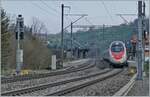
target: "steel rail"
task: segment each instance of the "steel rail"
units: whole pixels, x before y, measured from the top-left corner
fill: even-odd
[[[10,91],[3,93],[0,94],[3,96],[20,96],[24,94],[34,92],[40,90],[47,89],[47,88],[61,85],[66,84],[68,83],[77,81],[86,79],[97,76],[107,73],[113,70],[107,69],[106,70],[93,74],[91,74],[87,76],[77,77],[65,80],[52,83],[40,85],[38,86],[30,87],[22,89]]]
[[[135,74],[126,85],[122,87],[119,91],[118,91],[112,96],[127,96],[128,93],[134,85],[135,83],[135,81],[137,74]]]
[[[84,83],[79,84],[71,87],[69,87],[65,89],[51,93],[52,94],[44,95],[47,96],[59,96],[72,92],[85,87],[92,85],[101,81],[105,80],[118,74],[123,71],[121,70],[121,68],[120,70],[113,70],[113,72],[111,72],[107,73],[102,76],[96,78],[92,80],[88,81]]]
[[[89,61],[85,63],[82,63],[84,64],[77,66],[79,67],[74,68],[70,67],[69,69],[66,69],[62,71],[54,71],[49,73],[37,74],[33,74],[21,76],[22,75],[8,78],[1,78],[1,84],[10,83],[20,81],[22,81],[34,79],[43,78],[51,76],[61,75],[69,73],[76,72],[82,70],[88,69],[92,67],[94,67],[94,63],[93,62],[89,62]]]

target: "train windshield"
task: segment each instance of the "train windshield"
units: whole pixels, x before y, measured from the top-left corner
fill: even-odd
[[[117,43],[117,45],[115,42],[113,45],[112,43],[111,51],[114,52],[119,52],[124,50],[123,45],[121,43]]]

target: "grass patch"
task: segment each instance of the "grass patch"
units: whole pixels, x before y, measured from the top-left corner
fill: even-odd
[[[144,63],[144,70],[147,76],[149,76],[149,65],[150,65],[148,61]]]
[[[6,70],[2,69],[1,72],[1,76],[8,76],[13,75],[11,74],[15,72],[15,70],[13,69],[6,69],[8,70],[4,69]]]

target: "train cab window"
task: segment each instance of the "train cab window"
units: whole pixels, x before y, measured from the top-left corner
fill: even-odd
[[[122,44],[120,43],[118,44],[112,44],[111,49],[112,52],[119,52],[124,50],[124,48]]]

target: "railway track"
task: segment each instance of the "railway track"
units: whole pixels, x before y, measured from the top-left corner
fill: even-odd
[[[53,71],[49,73],[37,74],[31,74],[22,76],[20,75],[21,76],[17,76],[6,78],[1,78],[1,84],[12,83],[13,82],[22,81],[34,79],[45,78],[46,77],[60,75],[66,74],[79,71],[82,70],[88,69],[92,67],[94,67],[94,62],[91,60],[90,60],[85,63],[79,65],[75,67],[70,67],[64,70],[54,71]]]
[[[59,91],[56,91],[47,95],[44,96],[62,96],[63,95],[77,90],[83,88],[94,84],[104,80],[106,79],[114,76],[123,71],[121,70],[114,70],[112,71],[108,72],[110,73],[103,74],[103,75],[96,78],[83,83],[76,85],[73,86]]]
[[[85,81],[84,82],[77,84],[79,85],[73,85],[75,86],[68,87],[64,89],[58,90],[60,91],[55,91],[49,94],[44,95],[46,96],[50,96],[53,95],[53,96],[57,95],[57,96],[65,94],[76,90],[90,85],[106,79],[110,77],[114,76],[123,70],[118,69],[116,70],[107,70],[109,69],[96,73],[86,76],[73,78],[67,80],[61,81],[56,82],[42,85],[28,88],[18,90],[6,92],[1,94],[3,96],[19,96],[23,95],[37,91],[45,90],[45,89],[54,87],[59,86],[70,83],[71,83],[75,82],[74,83],[82,80],[82,81],[86,79],[91,79],[87,81]]]
[[[130,80],[127,84],[114,94],[113,96],[127,96],[128,93],[131,89],[135,83],[135,79],[137,75],[136,73]]]

